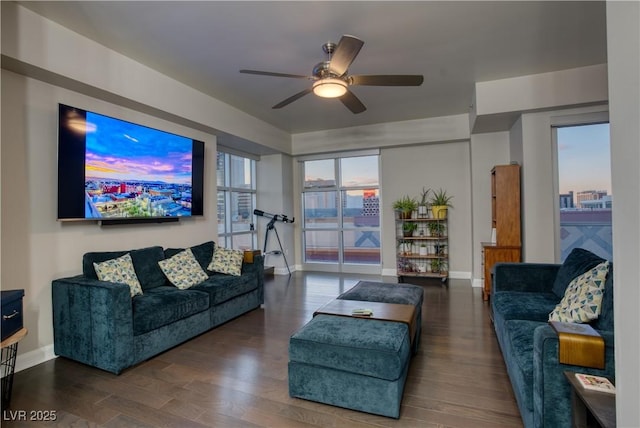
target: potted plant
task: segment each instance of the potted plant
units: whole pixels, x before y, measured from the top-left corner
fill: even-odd
[[[437,191],[433,191],[430,201],[433,217],[438,219],[447,218],[447,213],[448,207],[453,207],[450,201],[454,197],[447,194],[446,190],[441,188]]]
[[[427,254],[427,248],[426,244],[421,244],[419,250],[419,255],[424,256],[428,255]]]
[[[401,199],[396,200],[393,204],[393,209],[399,212],[400,219],[411,219],[412,212],[416,210],[418,205],[416,199],[405,194]]]
[[[399,240],[398,245],[401,254],[406,255],[411,253],[411,241],[409,240]]]
[[[441,262],[440,260],[436,258],[437,259],[432,259],[430,265],[431,263],[431,272],[434,273],[439,273],[441,268]]]
[[[414,222],[404,222],[402,227],[403,229],[403,236],[405,237],[409,237],[413,236],[413,233],[417,230],[418,226],[418,224]]]
[[[418,217],[421,218],[426,218],[428,215],[428,198],[429,194],[431,191],[431,189],[426,189],[423,187],[421,194],[421,198],[419,203],[418,204]]]
[[[427,226],[429,230],[430,236],[435,237],[439,237],[443,236],[445,230],[445,226],[444,223],[438,222],[429,222]]]

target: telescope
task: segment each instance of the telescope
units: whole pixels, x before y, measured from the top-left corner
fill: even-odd
[[[255,209],[253,214],[257,216],[262,216],[271,219],[267,225],[265,233],[263,254],[268,255],[266,254],[282,255],[289,274],[291,276],[291,271],[288,264],[277,230],[275,227],[275,222],[280,221],[284,223],[293,223],[295,219],[293,218],[289,219],[286,215],[280,214],[281,215],[268,213],[261,210]],[[274,230],[276,235],[277,241],[280,247],[280,251],[275,250],[268,253],[267,250],[267,244],[270,230]]]
[[[295,219],[296,218],[293,218],[289,219],[287,215],[281,214],[273,214],[263,211],[262,210],[254,209],[254,215],[259,216],[261,216],[272,219],[273,222],[278,221],[280,221],[284,223],[294,223]]]

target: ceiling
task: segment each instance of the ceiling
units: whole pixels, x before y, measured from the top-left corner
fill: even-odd
[[[485,81],[597,64],[606,62],[606,19],[604,2],[585,1],[496,2],[374,1],[345,2],[195,1],[129,2],[89,1],[76,2],[26,1],[22,5],[66,27],[290,133],[459,114],[469,112],[474,82]],[[321,45],[328,41],[337,42],[344,33],[363,39],[365,44],[349,70],[349,74],[424,74],[425,80],[421,87],[352,87],[353,91],[368,110],[355,116],[336,99],[323,99],[310,94],[281,109],[275,110],[270,107],[311,85],[309,80],[241,74],[239,70],[245,68],[296,74],[310,75],[314,64],[326,59]]]

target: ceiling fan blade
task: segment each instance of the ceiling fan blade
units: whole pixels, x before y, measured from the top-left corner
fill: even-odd
[[[299,75],[294,74],[280,73],[263,71],[255,70],[242,69],[238,71],[241,73],[249,74],[269,76],[278,77],[297,78],[308,79],[313,80],[313,78],[309,76]]]
[[[388,86],[419,86],[423,83],[424,79],[422,75],[351,75],[348,80],[350,85]]]
[[[333,53],[329,65],[329,71],[338,76],[342,76],[347,70],[355,58],[358,54],[364,43],[363,41],[355,37],[347,35],[343,35]]]
[[[284,100],[277,104],[272,107],[274,109],[278,109],[283,107],[287,105],[312,92],[312,88],[308,88],[304,90],[303,90]]]
[[[347,90],[345,94],[339,98],[342,103],[353,113],[356,114],[364,112],[367,109],[364,105],[351,91]]]

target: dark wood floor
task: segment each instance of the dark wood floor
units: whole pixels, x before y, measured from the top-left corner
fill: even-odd
[[[117,376],[62,358],[58,358],[15,374],[10,414],[4,411],[2,425],[7,427],[24,426],[183,427],[306,427],[521,427],[522,424],[497,342],[488,320],[488,305],[482,301],[480,289],[469,288],[468,281],[450,280],[448,288],[438,283],[424,284],[425,298],[421,350],[412,359],[399,421],[289,397],[287,385],[288,337],[310,319],[314,310],[365,278],[360,276],[296,272],[291,276],[275,276],[266,281],[265,308],[253,311],[134,367]],[[28,421],[9,421],[20,410],[26,411],[26,417],[47,415],[32,410],[56,411],[56,422]],[[382,280],[382,277],[367,277],[368,280]]]

